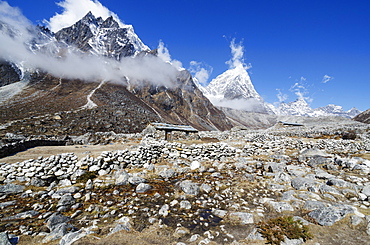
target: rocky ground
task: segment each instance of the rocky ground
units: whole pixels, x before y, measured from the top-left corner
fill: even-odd
[[[10,158],[0,159],[0,244],[192,244],[264,244],[268,242],[286,244],[370,244],[370,126],[362,123],[331,124],[315,122],[304,127],[282,127],[278,125],[266,130],[247,130],[239,128],[223,132],[201,132],[188,138],[174,134],[172,141],[163,141],[163,134],[149,127],[140,134],[125,135],[115,149],[93,154],[88,147],[80,146],[78,154],[74,152],[46,155],[23,161],[15,161]],[[80,148],[88,149],[82,155]]]

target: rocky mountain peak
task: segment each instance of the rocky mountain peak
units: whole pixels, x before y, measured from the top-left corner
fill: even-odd
[[[98,20],[92,13],[90,10],[79,22],[83,23],[87,25],[91,24],[95,24],[97,26],[100,24]],[[99,20],[102,20],[101,17]]]
[[[76,47],[84,52],[99,56],[104,56],[118,60],[126,56],[132,56],[143,51],[149,51],[149,49],[138,37],[135,33],[131,25],[125,25],[124,27],[120,27],[117,21],[112,16],[104,20],[100,17],[96,18],[90,11],[83,18],[70,27],[64,28],[56,33],[55,36],[58,41],[66,43],[67,45],[71,45]]]
[[[114,28],[118,29],[119,27],[119,25],[117,21],[116,22],[112,16],[109,17],[102,23],[101,28]]]

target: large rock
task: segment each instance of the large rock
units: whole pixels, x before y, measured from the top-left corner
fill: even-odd
[[[46,221],[46,225],[51,231],[55,229],[59,224],[66,223],[70,220],[70,218],[62,215],[58,213],[53,213]]]
[[[22,193],[25,188],[25,186],[13,184],[8,184],[0,186],[0,194],[15,194]]]
[[[36,211],[32,210],[28,210],[30,211],[24,211],[26,212],[19,213],[15,215],[11,216],[1,219],[2,221],[11,220],[15,220],[26,219],[33,218],[37,217],[40,213]]]
[[[294,209],[289,203],[283,202],[279,202],[269,201],[268,203],[274,208],[276,212],[280,213],[286,211],[294,211]]]
[[[308,148],[310,149],[306,149],[300,152],[300,158],[304,158],[319,157],[328,157],[332,155],[326,153],[326,152],[316,148]]]
[[[292,187],[296,189],[297,190],[301,190],[306,189],[310,187],[312,187],[316,185],[316,182],[314,180],[306,178],[300,177],[293,179],[291,182]]]
[[[61,223],[54,227],[54,228],[49,235],[46,236],[42,241],[42,243],[48,243],[48,242],[56,240],[61,238],[67,234],[69,229],[74,228],[69,224],[65,223]]]
[[[311,218],[315,219],[320,225],[326,226],[330,226],[334,224],[336,222],[344,218],[347,214],[355,212],[354,208],[350,206],[346,205],[334,205],[336,206],[325,207],[317,209],[313,211],[308,214]]]
[[[62,196],[59,201],[57,205],[57,207],[64,206],[70,206],[76,203],[75,199],[71,194],[67,194],[63,196]]]
[[[0,235],[0,245],[12,245],[9,240],[8,236],[5,232],[1,232]]]
[[[129,184],[129,180],[128,182],[130,176],[129,175],[125,170],[118,170],[115,174],[114,176],[116,180],[115,181],[115,185],[127,185]]]

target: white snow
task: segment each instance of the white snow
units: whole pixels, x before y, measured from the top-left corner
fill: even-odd
[[[0,88],[0,103],[2,103],[6,101],[14,96],[20,92],[28,85],[29,81],[29,74],[25,75],[23,80],[1,87]]]
[[[87,97],[87,102],[83,107],[82,105],[81,109],[91,109],[98,106],[97,105],[97,104],[92,101],[91,98],[97,89],[101,88],[101,86],[107,81],[104,81],[100,82],[98,86],[90,92],[90,93]]]

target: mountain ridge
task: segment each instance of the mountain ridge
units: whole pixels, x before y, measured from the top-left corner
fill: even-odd
[[[241,63],[239,65],[226,71],[215,78],[205,87],[197,83],[207,98],[211,100],[217,106],[250,112],[270,114],[314,117],[327,116],[340,116],[348,118],[352,118],[361,113],[357,108],[353,108],[345,112],[341,106],[330,104],[326,106],[313,109],[303,97],[299,97],[294,101],[286,103],[285,102],[275,105],[265,102],[255,89],[247,70]]]

